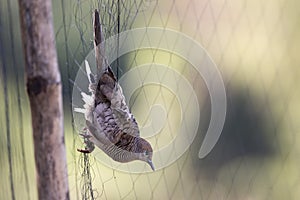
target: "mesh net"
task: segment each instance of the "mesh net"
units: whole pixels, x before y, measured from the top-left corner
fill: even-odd
[[[53,8],[57,48],[64,89],[65,129],[67,150],[69,181],[71,199],[267,199],[300,199],[299,148],[300,119],[299,102],[300,95],[299,84],[299,58],[298,54],[300,43],[299,31],[300,6],[298,0],[236,1],[208,0],[202,1],[156,0],[110,0],[102,1],[67,0],[53,2]],[[80,154],[76,149],[84,146],[78,134],[81,130],[73,121],[71,104],[73,85],[69,80],[74,80],[86,56],[93,48],[92,14],[95,9],[99,9],[103,25],[105,38],[133,28],[159,27],[165,30],[172,29],[187,35],[204,47],[216,64],[222,76],[226,88],[227,106],[226,120],[220,139],[208,156],[203,159],[198,159],[198,153],[209,124],[212,103],[203,77],[192,67],[189,61],[169,52],[156,49],[137,50],[121,56],[111,65],[119,78],[131,69],[145,63],[157,62],[174,68],[191,83],[199,102],[201,113],[197,135],[188,149],[176,162],[152,173],[128,173],[113,169],[97,160],[93,155]],[[1,70],[0,99],[0,130],[1,170],[0,199],[37,199],[33,154],[33,139],[31,133],[30,109],[24,85],[24,74],[17,1],[0,0],[0,66]],[[138,88],[130,99],[129,104],[141,127],[147,126],[151,118],[150,107],[158,103],[165,106],[166,120],[162,130],[150,124],[151,131],[160,130],[159,134],[149,140],[154,148],[159,148],[176,137],[177,133],[175,124],[180,121],[177,110],[180,103],[172,92],[164,87],[151,85]],[[151,36],[145,33],[144,38],[150,42],[163,43],[163,39],[155,41],[150,40]],[[145,80],[141,73],[136,79]],[[175,38],[173,44],[181,42]],[[192,54],[193,49],[187,49]],[[163,72],[157,71],[158,76]],[[168,76],[161,75],[162,79]]]

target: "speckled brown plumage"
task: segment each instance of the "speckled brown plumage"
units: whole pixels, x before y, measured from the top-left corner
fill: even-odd
[[[95,30],[95,41],[96,59],[98,67],[98,74],[97,72],[98,79],[91,74],[88,73],[91,69],[86,69],[90,80],[99,80],[95,83],[90,82],[90,91],[92,95],[82,94],[85,105],[84,104],[87,127],[85,134],[82,134],[85,139],[86,147],[85,153],[94,150],[94,144],[114,160],[120,162],[129,162],[135,160],[141,160],[147,162],[154,171],[154,168],[152,162],[152,155],[153,151],[151,145],[145,139],[141,138],[138,125],[134,117],[126,104],[122,89],[118,83],[111,69],[108,65],[104,65],[99,56],[103,56],[99,51],[99,42],[96,38],[102,38],[97,36],[97,33],[101,33],[101,28],[100,24],[94,24]],[[96,11],[94,23],[99,23],[99,17],[97,17],[98,13]]]

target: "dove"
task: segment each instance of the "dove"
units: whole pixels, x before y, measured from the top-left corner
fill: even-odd
[[[103,38],[99,15],[98,11],[95,9],[94,20],[94,41],[97,70],[97,75],[93,74],[87,61],[85,61],[85,68],[89,83],[89,91],[91,95],[81,92],[81,95],[84,102],[84,108],[75,108],[76,112],[84,113],[86,122],[86,127],[81,135],[84,139],[85,145],[85,149],[79,149],[77,150],[83,153],[89,153],[94,150],[95,146],[99,148],[115,161],[123,163],[139,160],[148,163],[153,171],[155,170],[152,160],[153,150],[150,143],[141,137],[137,121],[126,104],[122,89],[117,80],[111,68],[105,61],[102,48],[101,50],[99,44],[102,42]]]

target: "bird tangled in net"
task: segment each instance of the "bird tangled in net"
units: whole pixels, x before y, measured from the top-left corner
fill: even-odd
[[[85,149],[79,149],[77,150],[83,153],[89,153],[93,151],[96,145],[99,148],[114,160],[122,163],[137,160],[147,162],[154,171],[154,166],[152,162],[152,157],[153,151],[149,142],[140,137],[140,133],[138,125],[134,117],[126,104],[122,89],[109,65],[104,62],[103,50],[100,48],[100,44],[103,40],[103,36],[100,21],[98,10],[95,10],[94,19],[94,42],[97,70],[97,75],[93,75],[87,61],[85,64],[86,70],[89,82],[89,91],[92,95],[88,95],[83,92],[81,93],[84,103],[84,109],[79,108],[75,108],[75,112],[80,112],[85,113],[86,127],[81,135],[84,139],[85,145]]]

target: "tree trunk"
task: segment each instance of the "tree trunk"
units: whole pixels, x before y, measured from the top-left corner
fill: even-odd
[[[67,170],[65,144],[64,146],[63,116],[61,86],[61,79],[57,61],[57,57],[55,45],[55,39],[53,27],[52,10],[51,0],[19,0],[20,17],[25,63],[26,81],[27,91],[29,98],[31,109],[32,123],[34,143],[34,149],[38,190],[38,195],[39,199],[69,199],[68,181]]]

